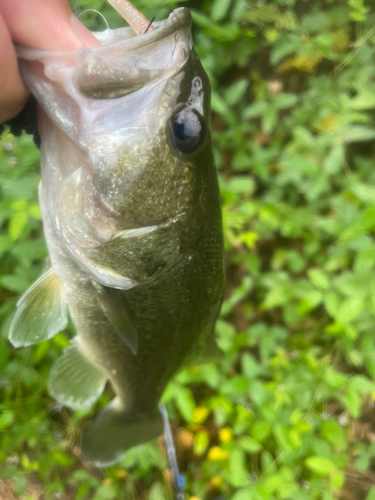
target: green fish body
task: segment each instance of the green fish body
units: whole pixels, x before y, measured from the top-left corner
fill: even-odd
[[[69,53],[53,53],[20,48],[18,53],[23,77],[40,103],[41,159],[42,179],[39,196],[51,267],[20,299],[10,331],[10,340],[17,347],[46,340],[66,327],[68,311],[78,334],[51,369],[49,384],[52,395],[61,403],[73,409],[86,408],[95,402],[109,380],[117,396],[86,429],[82,445],[83,458],[100,467],[115,463],[131,447],[154,438],[162,433],[162,423],[158,411],[158,403],[169,380],[182,367],[201,358],[212,339],[214,324],[220,309],[224,287],[222,227],[219,190],[212,154],[210,134],[210,89],[208,79],[192,46],[190,13],[184,8],[175,11],[152,32],[135,37],[129,28],[97,34],[103,46]]]

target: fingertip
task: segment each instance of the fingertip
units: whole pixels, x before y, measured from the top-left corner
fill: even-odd
[[[17,0],[11,2],[7,0],[0,0],[0,12],[3,16],[7,25],[13,41],[17,43],[28,47],[54,51],[62,51],[75,50],[81,47],[89,47],[98,45],[99,43],[93,35],[74,17],[66,0]]]

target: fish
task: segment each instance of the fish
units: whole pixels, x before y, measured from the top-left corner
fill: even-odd
[[[96,402],[109,382],[116,396],[89,424],[83,434],[81,450],[83,460],[103,468],[119,461],[130,448],[157,438],[163,431],[158,405],[168,383],[181,368],[208,358],[215,344],[214,326],[219,313],[224,291],[223,238],[219,185],[213,158],[210,130],[210,82],[193,47],[190,12],[185,8],[177,8],[165,20],[153,23],[152,29],[138,36],[130,27],[94,33],[101,45],[69,52],[53,52],[17,47],[21,75],[39,103],[38,119],[41,138],[41,175],[39,198],[50,263],[49,268],[20,298],[9,332],[9,341],[17,348],[47,340],[66,328],[70,316],[77,334],[51,368],[48,383],[50,393],[59,403],[74,410],[88,408]]]

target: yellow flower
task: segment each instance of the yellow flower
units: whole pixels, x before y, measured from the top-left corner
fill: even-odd
[[[105,478],[102,482],[102,484],[110,484],[112,483],[112,479],[110,478]]]
[[[214,476],[211,481],[211,482],[217,489],[221,489],[223,485],[224,481],[222,477],[218,476]]]
[[[226,443],[230,441],[232,437],[232,430],[229,428],[228,427],[221,429],[219,432],[219,438],[222,443]]]
[[[201,407],[196,407],[193,412],[193,422],[196,423],[202,423],[207,417],[209,413],[209,411],[207,408]]]
[[[125,478],[128,476],[128,472],[123,469],[120,469],[116,471],[116,477],[120,479],[124,479]]]
[[[211,447],[208,453],[208,459],[212,461],[220,461],[224,460],[228,457],[229,453],[230,452],[226,451],[223,450],[219,447]]]

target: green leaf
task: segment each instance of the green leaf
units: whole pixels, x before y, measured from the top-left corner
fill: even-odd
[[[244,451],[237,448],[231,452],[229,459],[229,472],[226,476],[229,483],[234,487],[239,488],[249,484],[249,475],[246,466],[245,459],[246,459]]]
[[[116,500],[118,497],[118,493],[114,485],[112,484],[103,484],[98,487],[98,488],[95,493],[92,500]]]
[[[195,435],[194,440],[194,454],[198,456],[203,455],[206,451],[209,445],[210,438],[206,430],[201,430]]]
[[[245,377],[239,375],[230,379],[223,383],[220,390],[224,394],[231,396],[240,396],[248,390],[249,384]]]
[[[166,490],[163,484],[159,482],[155,482],[152,486],[150,491],[148,495],[148,500],[159,500],[167,498],[166,491]]]
[[[371,90],[363,89],[361,89],[359,93],[351,102],[351,108],[355,110],[367,110],[374,109],[375,107],[375,91]]]
[[[315,286],[320,289],[326,290],[326,289],[330,288],[330,282],[327,276],[324,272],[319,269],[312,269],[308,271],[308,274],[309,278],[313,284]]]
[[[375,383],[367,378],[363,376],[359,375],[354,375],[349,381],[349,386],[355,391],[359,393],[366,394],[370,394],[375,391]]]
[[[290,283],[286,283],[284,284],[276,285],[270,290],[265,299],[263,303],[263,309],[270,309],[281,306],[286,303],[290,300],[293,294],[293,289]]]
[[[243,98],[244,94],[248,88],[249,82],[247,79],[240,79],[233,84],[226,90],[225,95],[227,102],[230,106],[232,106],[236,104]]]
[[[262,446],[256,441],[250,437],[242,437],[238,442],[238,446],[250,453],[255,453],[261,450]]]
[[[332,474],[330,478],[330,483],[334,489],[339,489],[343,487],[345,479],[344,475],[341,471],[337,470],[335,470]]]
[[[346,243],[361,235],[365,234],[375,228],[375,206],[372,206],[362,211],[353,223],[345,229],[339,237],[339,243]]]
[[[175,399],[176,405],[178,409],[183,417],[187,422],[191,422],[193,418],[193,413],[195,406],[195,402],[191,392],[188,388],[181,387],[178,391]]]
[[[73,464],[73,462],[72,458],[60,451],[54,451],[51,458],[53,463],[55,463],[63,467],[68,467]]]
[[[241,363],[242,367],[242,371],[245,377],[249,379],[253,379],[257,377],[257,376],[261,370],[261,368],[255,358],[255,357],[248,353],[243,353]]]
[[[343,374],[337,371],[332,368],[327,368],[324,373],[323,376],[324,381],[330,386],[334,388],[339,388],[344,387],[347,383],[347,377]]]
[[[249,177],[241,176],[238,175],[229,180],[225,185],[224,189],[231,193],[240,194],[250,194],[254,191],[255,187],[255,183],[253,179]]]
[[[19,276],[13,275],[5,275],[1,277],[0,278],[0,283],[6,288],[13,291],[18,292],[24,292],[28,287],[30,283],[23,278]]]
[[[356,142],[363,142],[373,140],[375,139],[375,129],[363,126],[355,125],[346,130],[343,136],[343,140],[347,143]]]
[[[87,496],[90,490],[90,485],[86,483],[81,483],[78,488],[76,495],[76,500],[84,500]]]
[[[375,500],[375,487],[372,487],[369,491],[367,497],[366,495],[366,500]]]
[[[321,435],[334,446],[340,449],[346,449],[346,438],[342,428],[337,421],[329,420],[322,424],[321,431]]]
[[[13,423],[14,419],[14,412],[10,410],[4,410],[6,411],[2,411],[0,415],[0,430],[2,430],[8,427]]]
[[[313,456],[306,459],[304,463],[308,469],[317,474],[321,476],[328,476],[333,469],[335,468],[335,464],[331,460],[317,456]]]
[[[251,488],[243,488],[245,489],[241,489],[234,494],[235,495],[231,496],[230,500],[248,500],[252,499],[253,491],[253,489]]]
[[[344,324],[348,323],[352,321],[360,315],[363,310],[365,305],[363,300],[361,298],[357,298],[353,297],[353,298],[348,299],[342,303],[339,309],[337,316],[337,320]]]
[[[16,241],[20,236],[27,225],[28,223],[28,216],[27,212],[18,212],[14,214],[9,223],[9,236],[12,241]]]
[[[22,495],[25,491],[27,487],[27,477],[25,476],[18,476],[14,481],[14,494],[18,497]]]
[[[263,116],[267,109],[268,105],[266,102],[262,101],[256,101],[255,103],[249,106],[244,110],[243,115],[244,119],[249,119],[256,118],[260,116]]]
[[[282,450],[288,453],[294,452],[293,451],[293,447],[289,439],[288,434],[288,428],[280,424],[276,424],[273,429],[273,433],[278,444]]]
[[[231,116],[231,112],[226,102],[217,92],[213,91],[211,100],[211,104],[212,110],[221,115],[227,118]]]
[[[286,109],[293,106],[293,105],[297,103],[298,99],[298,95],[294,94],[281,93],[276,96],[275,101],[275,105],[277,109]]]
[[[353,418],[358,418],[360,411],[361,403],[360,398],[357,392],[351,387],[349,387],[346,394],[343,398],[344,403],[346,406],[350,414]]]
[[[218,21],[224,18],[226,15],[232,2],[232,0],[215,0],[211,6],[211,8],[210,6],[211,17],[214,21]]]
[[[224,301],[223,305],[221,309],[221,316],[223,317],[229,314],[237,304],[243,300],[249,293],[254,286],[254,282],[251,276],[246,276],[242,281],[240,286],[236,288],[228,299]],[[233,330],[233,326],[231,326],[232,332],[235,333],[235,330]]]
[[[12,248],[13,244],[12,240],[8,236],[4,235],[0,235],[0,257],[7,251]]]
[[[255,422],[252,426],[250,430],[250,434],[254,440],[258,441],[256,442],[261,442],[265,440],[269,435],[271,431],[271,426],[269,422],[259,421],[260,422]]]

